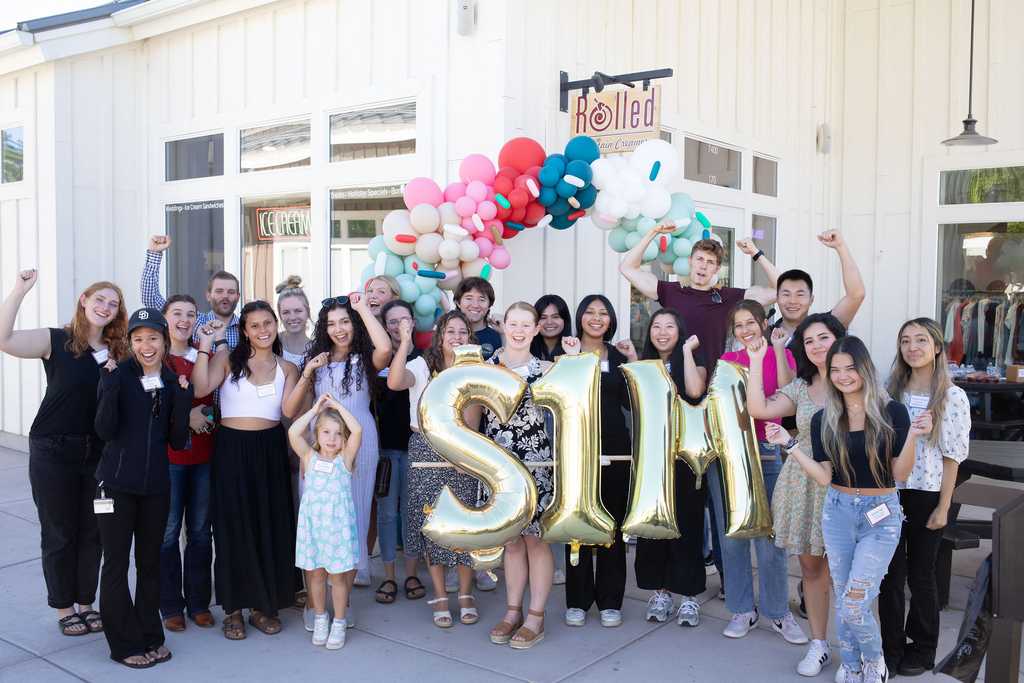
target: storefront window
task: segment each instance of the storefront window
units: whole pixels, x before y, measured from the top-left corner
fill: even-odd
[[[23,127],[18,127],[3,129],[0,139],[0,145],[2,157],[2,183],[17,182],[23,179],[24,164],[23,151]]]
[[[247,172],[285,169],[295,167],[309,166],[311,162],[310,123],[308,119],[303,121],[271,125],[246,129],[241,132],[240,145],[240,172]]]
[[[330,117],[330,154],[332,162],[413,154],[416,150],[416,106],[414,102],[339,113]]]
[[[770,262],[776,263],[776,218],[754,214],[752,218],[752,238],[755,242],[758,249],[762,250]],[[774,288],[758,262],[751,262],[751,281],[753,285]]]
[[[753,192],[759,194],[775,197],[777,196],[777,182],[778,164],[776,161],[761,157],[755,155],[753,159]]]
[[[731,264],[734,259],[734,228],[719,226],[712,226],[711,231],[721,239],[725,255],[725,259],[719,271],[717,285],[725,287],[732,286],[733,281],[732,277]]]
[[[380,233],[384,217],[392,210],[405,208],[400,185],[349,188],[331,191],[331,238],[330,281],[332,294],[342,294],[361,289],[360,277],[369,261],[367,245],[374,236]]]
[[[688,180],[696,181],[733,189],[740,189],[740,172],[741,152],[729,148],[691,138],[685,138],[684,163],[684,177]]]
[[[173,181],[223,175],[224,155],[223,145],[224,141],[223,133],[165,142],[165,181]]]
[[[955,170],[940,172],[940,204],[966,204],[1016,202],[1024,201],[1024,166],[1010,167]]]
[[[242,281],[244,302],[259,299],[274,302],[275,286],[290,276],[299,275],[308,284],[311,271],[311,219],[309,194],[291,194],[242,199]],[[307,291],[310,301],[318,298]]]
[[[208,280],[212,274],[224,269],[223,225],[224,221],[224,202],[219,200],[174,204],[165,206],[165,220],[166,234],[172,238],[173,248],[167,251],[167,271],[168,275],[167,292],[171,294],[189,294],[197,301],[201,310],[205,310],[205,297]]]

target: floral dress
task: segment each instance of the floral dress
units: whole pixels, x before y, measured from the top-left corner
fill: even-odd
[[[484,434],[514,454],[523,462],[550,461],[552,457],[550,438],[546,429],[544,411],[533,402],[530,385],[543,376],[541,361],[533,356],[527,365],[511,370],[524,377],[528,385],[523,397],[509,421],[503,424],[499,422],[497,416],[488,410],[484,410]],[[549,467],[530,468],[538,491],[538,506],[531,523],[524,529],[523,534],[539,537],[541,533],[539,519],[544,510],[550,506],[554,493],[553,468]],[[499,354],[495,353],[487,362],[498,365]],[[482,491],[479,502],[485,502],[488,496]]]
[[[318,452],[314,451],[306,470],[304,491],[300,504],[296,536],[296,566],[304,570],[325,569],[331,574],[340,574],[355,568],[359,560],[360,554],[354,502],[352,494],[352,476],[340,457],[328,462],[333,465],[329,473],[316,470],[315,464],[321,460]]]

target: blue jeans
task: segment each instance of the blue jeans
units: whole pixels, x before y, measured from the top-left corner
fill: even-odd
[[[722,555],[727,610],[735,614],[754,611],[755,607],[753,584],[753,573],[750,550],[752,545],[757,556],[759,588],[758,599],[761,613],[774,620],[781,619],[788,611],[788,574],[786,551],[776,546],[772,538],[738,539],[726,537],[724,532],[726,519],[721,475],[718,462],[714,461],[709,468],[705,477],[713,506],[713,517],[715,529]],[[768,499],[771,499],[781,466],[778,447],[761,443],[761,462]]]
[[[871,607],[880,590],[882,580],[886,573],[899,541],[904,517],[897,493],[874,496],[857,496],[830,488],[827,493],[822,515],[822,529],[835,598],[834,603],[837,614],[837,632],[843,664],[855,671],[861,670],[861,659],[875,661],[883,656],[880,628]],[[867,518],[867,512],[884,503],[891,514],[873,525]]]
[[[408,463],[407,452],[403,450],[383,449],[380,453],[380,458],[388,458],[391,462],[391,476],[388,496],[377,499],[377,525],[382,561],[386,563],[394,562],[396,558],[400,527],[405,527],[405,520],[400,519],[401,510],[399,504],[399,499],[405,495],[408,469]]]
[[[169,467],[170,481],[170,506],[160,553],[160,610],[163,618],[183,615],[186,608],[190,616],[208,612],[212,594],[212,539],[210,509],[210,464],[180,465],[171,463]],[[184,519],[186,533],[186,546],[184,556],[184,578],[180,550],[180,537]]]

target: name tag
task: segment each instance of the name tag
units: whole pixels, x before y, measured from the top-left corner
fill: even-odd
[[[110,514],[114,512],[114,503],[113,499],[103,497],[94,499],[94,514]]]
[[[909,407],[914,409],[923,410],[927,409],[929,404],[929,397],[927,396],[914,394],[909,396]]]
[[[334,463],[329,461],[325,461],[318,458],[314,465],[314,471],[329,474],[333,472],[334,467]]]
[[[276,389],[274,383],[269,383],[271,384],[259,385],[256,388],[257,396],[260,398],[272,397],[276,395]]]
[[[873,526],[887,518],[891,513],[886,503],[882,503],[868,511],[867,510],[866,516],[869,522]]]
[[[106,364],[109,358],[109,353],[108,349],[104,349],[97,351],[93,352],[92,355],[95,361],[98,365],[102,365]]]
[[[164,385],[160,376],[148,376],[140,378],[141,384],[145,391],[149,392],[158,390],[163,388]]]
[[[671,361],[667,361],[669,362],[664,362],[665,367],[667,371],[671,373],[671,370],[672,366]]]
[[[605,373],[609,372],[609,363],[607,360],[603,360],[600,364],[600,369],[602,373]]]
[[[194,364],[198,358],[198,350],[194,348],[190,348],[188,352],[183,356],[186,360]]]
[[[529,376],[529,365],[524,365],[514,368],[508,368],[518,375],[525,379]]]
[[[378,377],[383,378],[387,378],[389,375],[389,367],[384,368],[378,372]]]

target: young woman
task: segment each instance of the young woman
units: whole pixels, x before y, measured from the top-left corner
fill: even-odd
[[[408,466],[408,449],[411,432],[409,420],[410,404],[408,390],[394,391],[385,385],[391,368],[385,368],[378,373],[385,384],[376,405],[380,439],[380,457],[391,460],[391,474],[388,495],[377,499],[377,520],[381,552],[386,578],[376,590],[375,601],[385,604],[394,603],[398,588],[395,563],[400,530],[407,528],[403,502],[407,496]],[[396,354],[401,344],[400,328],[403,323],[414,324],[414,312],[410,303],[397,299],[382,306],[382,318]],[[417,575],[417,556],[403,552],[405,565],[404,593],[407,600],[416,600],[425,596],[425,588]],[[407,363],[420,354],[413,348],[408,350]]]
[[[388,275],[380,275],[367,280],[364,289],[368,306],[373,315],[380,318],[384,307],[387,303],[400,298],[400,287],[396,279]]]
[[[585,296],[576,310],[575,323],[583,352],[595,352],[601,357],[601,434],[603,455],[629,455],[632,447],[625,411],[629,406],[628,392],[620,367],[628,358],[622,351],[609,343],[617,329],[615,313],[610,301],[601,294]],[[578,566],[566,562],[566,623],[571,626],[584,626],[589,607],[596,602],[601,615],[601,626],[614,627],[621,625],[621,611],[627,573],[625,545],[618,531],[610,548],[580,548]],[[620,526],[625,518],[631,465],[625,461],[614,461],[601,469],[601,498],[606,508]],[[637,354],[628,341],[619,343],[635,360]]]
[[[215,624],[209,608],[212,595],[211,571],[213,560],[210,509],[210,459],[213,447],[213,396],[193,399],[189,416],[190,438],[184,449],[168,448],[170,492],[170,506],[160,554],[160,609],[166,629],[175,632],[185,631],[185,612],[199,627],[208,628]],[[166,301],[163,312],[169,327],[170,349],[164,360],[175,375],[190,378],[199,353],[191,344],[198,312],[195,300],[190,295],[173,295]],[[186,528],[186,544],[183,569],[180,542],[183,520]]]
[[[421,533],[425,521],[424,506],[434,504],[442,488],[446,485],[464,503],[471,506],[476,504],[478,480],[451,467],[412,468],[412,464],[418,462],[437,463],[445,461],[430,445],[419,431],[418,406],[419,400],[432,377],[454,363],[454,348],[476,341],[470,330],[470,322],[464,314],[456,310],[443,314],[436,322],[431,344],[421,356],[406,362],[412,348],[413,323],[404,321],[399,324],[400,344],[391,363],[387,380],[388,388],[394,391],[408,390],[410,403],[409,418],[412,432],[408,447],[409,468],[405,512],[405,533],[404,550],[407,555],[426,555],[434,596],[427,604],[445,606],[433,609],[433,623],[440,628],[450,628],[453,624],[445,584],[445,567],[457,567],[460,622],[467,625],[476,623],[479,619],[472,593],[473,578],[472,559],[468,553],[458,553],[434,544]],[[479,406],[472,406],[463,413],[466,424],[475,425],[480,423],[481,410]]]
[[[649,600],[646,619],[665,623],[675,608],[672,593],[680,595],[680,603],[676,616],[678,626],[695,626],[699,625],[699,604],[695,598],[707,588],[702,538],[706,487],[697,487],[695,474],[685,463],[677,460],[674,468],[676,498],[674,505],[681,534],[680,538],[668,540],[637,539],[635,565],[637,584],[642,589],[655,591]],[[696,401],[704,394],[707,374],[697,336],[687,336],[685,324],[675,309],[664,308],[654,313],[648,324],[642,356],[644,360],[661,359],[675,384],[677,392],[687,400]]]
[[[913,468],[917,439],[931,432],[931,416],[926,411],[912,422],[904,405],[885,396],[866,348],[858,337],[846,337],[835,342],[827,356],[828,378],[826,407],[814,415],[811,426],[812,454],[805,453],[781,426],[770,423],[767,429],[769,441],[783,446],[816,482],[829,487],[822,516],[822,528],[834,589],[842,663],[835,680],[842,682],[884,683],[888,678],[878,623],[871,607],[899,540],[903,517],[894,482],[906,480]]]
[[[760,608],[770,620],[771,628],[792,644],[805,644],[808,640],[788,608],[788,577],[786,552],[766,537],[751,540],[730,538],[724,535],[725,503],[719,476],[709,474],[708,478],[723,559],[726,605],[733,616],[722,634],[731,638],[743,638],[759,621],[759,612],[754,600],[751,545],[757,556]],[[734,307],[729,318],[733,337],[743,346],[742,350],[723,353],[721,360],[733,362],[747,368],[758,367],[758,378],[763,394],[773,395],[780,385],[789,384],[797,364],[791,353],[785,349],[783,334],[774,335],[772,354],[767,353],[768,342],[765,338],[767,323],[762,304],[752,300],[743,300]],[[755,426],[767,496],[771,500],[781,467],[781,458],[778,447],[767,442],[765,434],[766,425],[776,421],[756,419]],[[759,353],[758,360],[754,361],[752,354]],[[755,383],[752,373],[750,383]]]
[[[355,415],[357,420],[366,427],[363,433],[352,481],[360,539],[360,558],[354,586],[370,586],[369,555],[367,541],[377,464],[379,454],[377,430],[370,409],[377,372],[388,366],[392,355],[390,338],[370,309],[363,295],[354,294],[350,297],[341,296],[323,300],[313,336],[299,380],[286,399],[283,409],[286,417],[295,418],[312,405],[314,395],[329,394]]]
[[[197,396],[205,396],[219,388],[221,423],[217,430],[212,465],[213,532],[217,549],[215,560],[215,591],[226,614],[223,629],[226,638],[237,641],[247,637],[241,609],[250,608],[249,624],[269,636],[281,632],[278,610],[293,604],[295,597],[294,569],[295,527],[286,436],[281,423],[283,401],[297,383],[299,374],[295,366],[280,358],[281,343],[277,335],[278,321],[270,304],[260,299],[246,304],[241,311],[239,343],[229,354],[221,340],[225,328],[216,320],[200,329],[200,346],[192,377]],[[210,360],[215,335],[219,352]]]
[[[569,328],[571,321],[568,305],[562,297],[552,294],[542,296],[535,302],[534,307],[539,316],[539,334],[534,337],[530,350],[533,356],[545,361],[553,361],[560,355],[564,353],[561,343],[563,337],[571,336]]]
[[[803,676],[816,676],[832,659],[827,637],[831,584],[821,527],[822,509],[828,487],[814,482],[795,459],[788,458],[780,471],[772,499],[772,512],[776,545],[798,556],[803,579],[803,591],[811,633],[811,643],[796,669]],[[756,419],[773,420],[795,415],[798,441],[805,453],[811,453],[811,418],[826,405],[828,381],[827,358],[832,345],[846,334],[845,327],[829,312],[809,315],[794,331],[797,378],[766,398],[762,366],[754,363],[750,368],[750,381],[747,388],[747,403],[750,414]],[[773,334],[773,343],[780,335]]]
[[[160,617],[160,550],[168,520],[170,479],[167,454],[168,447],[180,450],[187,446],[192,390],[186,377],[174,374],[164,363],[169,345],[167,322],[159,310],[143,308],[135,312],[127,323],[132,355],[119,364],[109,359],[100,383],[95,424],[96,432],[106,443],[95,476],[98,494],[94,510],[102,539],[103,559],[101,586],[101,610],[111,659],[133,669],[148,668],[171,659],[171,653],[165,646]],[[134,557],[136,580],[134,602],[129,587],[129,558]]]
[[[281,336],[283,358],[300,369],[310,342],[307,331],[311,313],[308,298],[302,287],[302,278],[294,274],[276,287],[277,298],[277,309],[283,329]]]
[[[92,283],[78,298],[72,321],[62,328],[13,330],[22,302],[37,281],[37,270],[23,270],[17,275],[12,293],[0,304],[0,351],[17,358],[41,359],[46,375],[46,390],[29,433],[29,480],[41,527],[42,566],[49,606],[57,610],[58,627],[65,636],[79,636],[104,630],[100,614],[93,609],[99,573],[101,550],[100,537],[92,502],[95,496],[95,473],[103,445],[95,431],[96,399],[101,367],[110,359],[118,361],[127,355],[126,327],[128,321],[120,288],[109,282]]]
[[[897,482],[899,498],[906,518],[898,545],[881,586],[879,610],[884,654],[888,668],[906,676],[918,675],[933,668],[939,630],[939,609],[935,571],[938,551],[947,517],[959,465],[968,456],[971,422],[969,401],[964,391],[951,382],[943,340],[943,332],[936,321],[926,318],[917,318],[904,323],[897,336],[898,350],[888,385],[889,395],[906,405],[912,420],[927,412],[934,426],[931,433],[918,440],[914,466],[906,482]],[[908,582],[911,590],[909,613],[905,616],[905,586]]]

